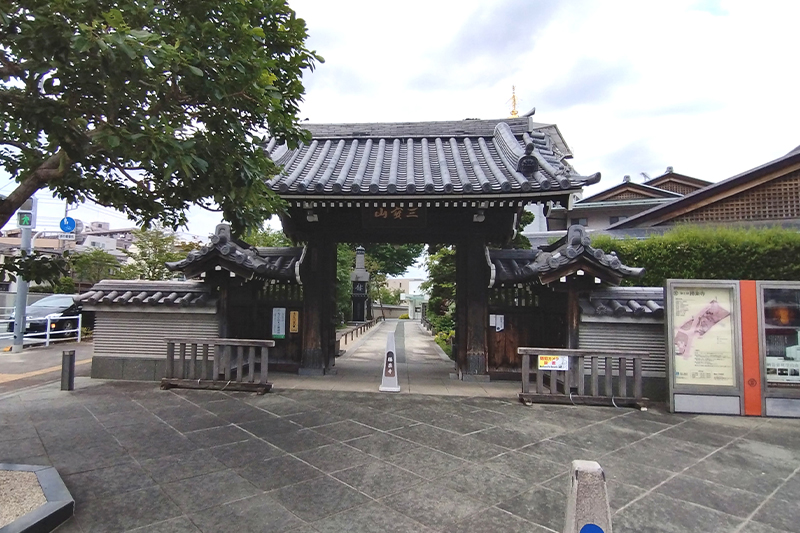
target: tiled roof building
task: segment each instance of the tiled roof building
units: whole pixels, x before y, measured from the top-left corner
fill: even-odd
[[[312,133],[312,141],[294,150],[270,140],[267,149],[273,159],[284,167],[284,171],[269,182],[270,187],[286,199],[307,196],[365,196],[388,195],[414,198],[427,195],[478,196],[487,194],[542,193],[578,189],[599,179],[599,174],[587,177],[579,175],[567,160],[572,154],[555,126],[533,122],[527,118],[499,120],[470,120],[443,122],[342,124],[304,125]],[[529,178],[518,171],[517,165],[530,144],[539,169]]]

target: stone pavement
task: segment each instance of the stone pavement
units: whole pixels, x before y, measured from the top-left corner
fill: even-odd
[[[766,533],[800,531],[800,421],[669,415],[655,410],[644,412],[627,409],[525,405],[509,399],[284,389],[277,382],[275,391],[262,397],[244,393],[177,390],[162,391],[153,383],[106,381],[79,378],[74,392],[61,392],[56,383],[0,399],[0,462],[55,465],[76,500],[76,514],[58,533],[135,531],[148,532],[406,532],[561,531],[569,464],[574,459],[597,460],[607,471],[616,533],[657,531]]]
[[[49,347],[42,346],[26,348],[21,352],[17,353],[0,351],[0,397],[10,392],[50,382],[56,379],[60,379],[62,359],[62,351],[67,350],[76,350],[76,376],[89,376],[93,346],[91,342],[65,342],[55,343]]]
[[[573,459],[597,460],[607,472],[615,532],[717,532],[768,533],[800,531],[800,420],[671,415],[662,411],[520,404],[516,401],[517,383],[466,383],[448,379],[453,366],[433,349],[431,339],[413,322],[401,322],[398,338],[402,393],[376,393],[386,334],[393,334],[398,322],[387,322],[361,338],[336,362],[337,375],[310,378],[273,373],[274,391],[264,396],[224,391],[159,390],[157,383],[76,379],[76,391],[62,393],[57,382],[0,395],[0,462],[54,465],[76,499],[76,514],[58,533],[93,532],[357,532],[560,532],[563,525],[569,465]]]
[[[473,382],[451,379],[450,374],[455,372],[454,364],[433,341],[431,336],[415,321],[401,321],[389,319],[375,327],[357,342],[351,344],[344,355],[335,360],[335,374],[322,377],[284,374],[271,374],[270,379],[283,389],[304,389],[363,392],[377,392],[380,382],[387,335],[395,334],[398,354],[398,376],[401,388],[400,394],[425,394],[451,396],[483,396],[503,398],[515,398],[521,385],[515,382]]]

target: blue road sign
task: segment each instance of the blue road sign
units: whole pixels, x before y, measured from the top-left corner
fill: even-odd
[[[76,227],[76,222],[74,218],[68,217],[64,217],[60,222],[60,229],[64,232],[68,233],[74,231]]]

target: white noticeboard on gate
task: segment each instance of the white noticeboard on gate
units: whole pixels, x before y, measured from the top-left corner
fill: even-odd
[[[672,412],[684,412],[718,414],[742,414],[742,391],[741,374],[742,362],[740,332],[739,284],[735,281],[711,280],[667,280],[665,295],[667,322],[667,362],[670,408]]]
[[[284,339],[286,332],[286,308],[273,308],[272,325],[272,339]]]

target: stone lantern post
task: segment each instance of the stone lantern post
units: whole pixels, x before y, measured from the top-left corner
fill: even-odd
[[[356,322],[362,322],[366,321],[367,313],[368,291],[368,283],[371,276],[365,267],[365,249],[360,246],[356,249],[355,270],[351,273],[352,291],[352,319]]]

